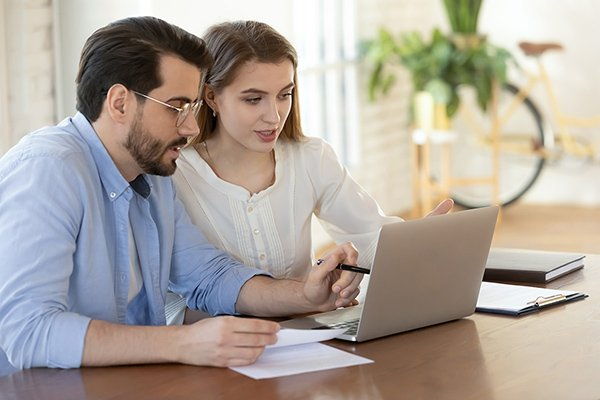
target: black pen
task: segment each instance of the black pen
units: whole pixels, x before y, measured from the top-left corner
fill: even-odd
[[[356,266],[341,263],[336,266],[336,269],[344,270],[348,271],[357,272],[365,274],[369,274],[370,270],[368,269]],[[325,260],[321,259],[317,259],[316,264],[318,265],[322,264]]]
[[[369,274],[371,270],[364,268],[360,267],[341,263],[336,266],[337,269],[348,271],[358,272],[364,274]]]

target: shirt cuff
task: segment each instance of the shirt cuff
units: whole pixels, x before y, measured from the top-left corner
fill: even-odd
[[[48,357],[47,364],[42,366],[61,368],[79,368],[81,365],[86,334],[91,318],[70,312],[64,312],[58,315],[52,326],[50,333]]]
[[[239,315],[236,310],[236,305],[242,286],[250,279],[258,275],[263,275],[271,277],[271,275],[265,271],[258,269],[244,266],[240,268],[236,268],[225,276],[221,278],[225,278],[219,282],[219,294],[214,298],[207,302],[207,308],[205,311],[212,315]]]

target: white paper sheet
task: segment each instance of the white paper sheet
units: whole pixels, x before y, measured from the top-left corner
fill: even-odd
[[[561,294],[565,296],[577,294],[579,292],[568,290],[559,290],[520,285],[504,284],[488,282],[482,282],[482,283],[476,307],[491,310],[503,310],[515,312],[531,306],[538,298],[549,298],[553,296]]]
[[[255,364],[239,367],[231,367],[232,370],[255,379],[263,379],[350,366],[372,363],[373,361],[317,342],[320,341],[329,340],[343,333],[346,329],[326,330],[310,330],[282,329],[278,334],[278,342],[274,345],[267,347]]]
[[[275,347],[281,347],[300,344],[318,342],[332,339],[340,335],[346,331],[346,328],[336,329],[293,329],[283,328],[277,333],[278,341],[273,345],[267,346],[268,348]]]

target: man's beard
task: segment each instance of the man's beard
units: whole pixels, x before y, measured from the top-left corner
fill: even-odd
[[[128,134],[124,145],[141,169],[148,174],[163,176],[170,176],[176,171],[176,164],[175,160],[164,162],[161,160],[168,149],[175,147],[182,147],[187,144],[187,140],[183,138],[178,139],[165,146],[163,142],[158,139],[153,138],[148,131],[141,125],[141,118],[136,118]]]

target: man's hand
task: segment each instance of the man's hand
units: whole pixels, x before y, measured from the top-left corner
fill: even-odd
[[[426,216],[427,217],[446,214],[450,212],[455,202],[451,199],[445,199],[436,206],[433,210],[429,212]]]
[[[275,279],[270,277],[257,275],[248,280],[242,287],[236,303],[236,311],[241,314],[267,317],[280,316],[288,316],[320,311],[328,311],[340,307],[351,305],[359,291],[358,286],[362,278],[362,274],[354,272],[337,270],[336,266],[340,263],[356,265],[358,253],[351,243],[336,246],[322,257],[324,261],[318,265],[313,266],[308,276],[304,281],[292,279]]]
[[[241,318],[229,316],[224,316],[204,319],[191,325],[184,326],[185,330],[180,341],[180,362],[185,364],[224,367],[247,365],[254,363],[263,352],[266,345],[274,344],[277,340],[276,334],[279,330],[279,323],[259,319]]]
[[[266,345],[274,344],[277,340],[276,334],[279,330],[279,323],[265,320],[224,316],[204,319],[192,325],[170,326],[139,326],[115,324],[99,320],[92,320],[86,334],[82,366],[97,366],[175,362],[194,365],[226,367],[253,364],[263,352]]]
[[[316,308],[323,311],[331,310],[336,308],[350,305],[359,293],[359,284],[363,277],[363,274],[347,271],[342,271],[335,268],[340,263],[344,263],[356,266],[358,253],[351,243],[345,243],[336,247],[322,256],[323,262],[313,267],[304,285],[304,295],[309,302],[315,305]]]

